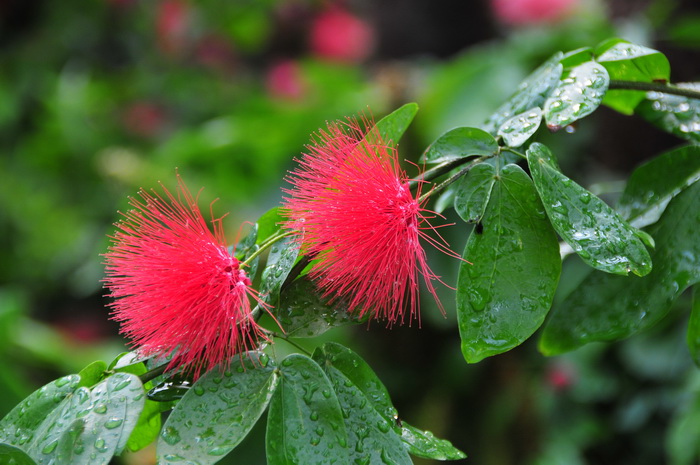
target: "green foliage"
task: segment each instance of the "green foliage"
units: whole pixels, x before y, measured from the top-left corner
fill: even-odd
[[[460,127],[449,131],[442,135],[433,143],[428,147],[421,160],[427,163],[440,163],[471,156],[489,156],[494,154],[498,149],[498,145],[495,139],[488,133],[478,128]]]
[[[691,99],[683,96],[671,95],[659,92],[648,92],[645,100],[638,105],[635,112],[655,125],[668,132],[696,144],[700,142],[700,102],[696,99]],[[700,83],[678,83],[677,88],[700,91]]]

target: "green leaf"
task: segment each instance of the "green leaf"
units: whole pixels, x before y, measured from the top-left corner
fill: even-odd
[[[597,60],[607,70],[611,80],[621,80],[643,82],[667,82],[670,78],[670,67],[668,59],[661,53],[655,50],[619,39],[611,39],[598,46],[596,50]],[[619,90],[611,90],[605,96],[602,103],[624,114],[632,115],[636,106],[645,98],[645,92],[641,91]]]
[[[390,142],[396,144],[401,138],[413,120],[419,108],[416,103],[408,103],[399,108],[376,123],[375,128],[379,132],[381,140],[386,143]]]
[[[260,293],[263,299],[273,306],[276,306],[279,299],[279,295],[282,285],[286,279],[294,265],[299,253],[299,249],[293,237],[289,236],[277,242],[271,247],[266,266],[262,274],[260,289]]]
[[[36,430],[51,412],[56,409],[64,398],[79,388],[80,378],[76,373],[56,380],[36,390],[21,402],[0,421],[0,442],[24,448],[34,437]]]
[[[575,67],[584,63],[592,60],[594,56],[592,48],[588,47],[584,47],[565,53],[560,60],[560,62],[565,69],[569,69]]]
[[[542,107],[548,97],[558,84],[563,71],[563,67],[560,61],[564,56],[561,52],[558,52],[532,73],[519,85],[517,90],[513,96],[497,109],[495,113],[485,122],[484,129],[490,133],[496,133],[497,129],[508,119],[529,109],[535,107]]]
[[[634,227],[644,227],[657,221],[673,197],[677,195],[684,189],[700,179],[700,147],[694,146],[684,146],[667,152],[638,167],[631,175],[628,180],[624,191],[618,201],[617,209],[623,217],[628,219]]]
[[[457,460],[467,458],[466,454],[456,448],[447,440],[436,438],[431,432],[420,430],[402,421],[402,440],[408,445],[410,454],[423,458],[437,460]]]
[[[648,92],[645,100],[640,103],[635,112],[653,124],[670,133],[694,143],[700,143],[700,100],[658,92]],[[676,87],[700,91],[700,83],[678,83]]]
[[[320,296],[314,284],[306,278],[299,278],[291,283],[282,295],[278,306],[273,310],[277,320],[288,337],[314,337],[322,334],[332,328],[352,324],[356,324],[360,322],[356,316],[348,312],[347,306],[341,301],[329,304],[327,300]]]
[[[284,219],[280,214],[280,207],[273,207],[260,217],[257,222],[258,230],[256,242],[259,245],[280,231],[280,223],[284,221]]]
[[[483,216],[489,201],[493,187],[496,181],[496,168],[492,165],[484,163],[480,163],[473,167],[466,176],[462,177],[456,184],[456,191],[454,203],[455,210],[463,220],[469,223],[475,223],[481,220]]]
[[[534,107],[508,119],[498,128],[498,135],[502,137],[508,146],[513,147],[517,147],[522,145],[531,137],[532,137],[539,127],[542,119],[542,110],[538,107]]]
[[[157,452],[160,463],[181,462],[206,465],[215,463],[239,444],[248,434],[267,407],[278,380],[276,368],[267,355],[259,352],[247,352],[240,365],[234,358],[230,369],[222,373],[219,368],[214,368],[198,379],[187,393],[179,402],[166,421],[158,441]]]
[[[253,254],[259,250],[259,246],[257,244],[259,225],[255,223],[245,238],[244,238],[235,245],[235,250],[234,255],[239,261],[243,261],[249,258]],[[259,260],[259,257],[257,257],[251,261],[245,269],[247,276],[253,280],[256,274]]]
[[[573,68],[566,78],[562,79],[545,102],[543,107],[544,117],[550,130],[556,131],[590,114],[600,105],[609,85],[609,78],[607,72],[603,66],[594,62],[587,62]]]
[[[325,373],[317,363],[304,355],[291,354],[280,363],[279,382],[270,402],[267,425],[266,446],[268,465],[285,465],[289,464],[322,465],[333,463],[340,465],[349,465],[348,437],[343,422],[343,415],[332,385]]]
[[[78,374],[80,377],[80,382],[79,386],[84,387],[90,387],[96,384],[102,380],[104,376],[107,369],[107,364],[103,361],[99,360],[94,362],[93,362],[81,370]]]
[[[147,398],[156,402],[171,402],[181,399],[190,389],[192,385],[190,378],[177,373],[164,379],[154,387],[147,392]]]
[[[0,444],[0,464],[7,465],[37,465],[25,452],[20,449],[7,444]]]
[[[460,263],[457,292],[457,309],[463,356],[470,363],[475,363],[486,357],[507,351],[523,342],[541,325],[551,305],[561,268],[557,238],[545,215],[544,209],[531,180],[519,166],[510,164],[498,173],[479,229],[474,228],[467,243],[463,258],[474,264]]]
[[[696,365],[700,366],[700,291],[697,285],[693,287],[692,298],[692,307],[687,332],[687,342],[690,353]]]
[[[535,185],[539,193],[551,222],[557,232],[588,265],[605,272],[627,275],[630,271],[640,276],[646,275],[651,269],[651,260],[649,254],[636,229],[623,220],[616,212],[597,197],[561,173],[550,150],[542,144],[533,143],[527,151],[528,163]]]
[[[142,384],[136,376],[123,373],[116,373],[95,386],[91,391],[83,387],[78,389],[63,401],[59,407],[51,412],[37,430],[34,438],[27,448],[29,454],[40,465],[46,464],[95,465],[109,463],[113,455],[120,452],[125,446],[142,410],[145,396]]]
[[[440,163],[461,158],[472,156],[488,156],[498,153],[498,144],[495,138],[490,134],[478,128],[460,127],[451,130],[441,135],[436,141],[431,144],[421,158],[421,162],[432,163]]]
[[[650,273],[641,278],[610,275],[594,271],[560,304],[556,306],[540,340],[540,350],[547,355],[559,354],[596,341],[612,341],[622,339],[634,333],[652,326],[666,315],[677,298],[686,288],[700,280],[700,236],[697,232],[700,228],[700,182],[696,182],[672,199],[659,221],[646,229],[656,240],[656,247],[652,253],[654,266]]]
[[[675,414],[668,427],[665,440],[666,451],[668,456],[666,463],[670,465],[694,465],[698,463],[698,457],[700,457],[700,447],[698,441],[698,431],[700,431],[700,394],[698,396],[697,385],[693,386],[692,385],[685,389],[679,400],[681,401],[677,407]]]
[[[170,404],[163,402],[157,402],[146,398],[144,407],[131,434],[128,439],[126,447],[131,451],[135,452],[144,448],[153,442],[158,436],[161,429],[161,413],[170,409]]]
[[[313,358],[323,369],[330,379],[342,410],[348,437],[348,447],[351,463],[386,463],[411,465],[411,460],[400,436],[395,430],[397,416],[384,386],[364,360],[349,349],[335,343],[327,343],[314,352]]]

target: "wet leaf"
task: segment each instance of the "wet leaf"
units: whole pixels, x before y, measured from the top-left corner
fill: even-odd
[[[321,296],[312,282],[305,278],[299,278],[290,284],[282,295],[278,306],[273,310],[278,321],[288,337],[314,337],[322,334],[332,328],[352,324],[356,324],[360,322],[357,317],[349,313],[346,305],[341,302],[330,304]]]
[[[385,463],[410,465],[412,462],[401,438],[396,429],[396,415],[385,388],[368,365],[357,354],[338,344],[327,343],[315,351],[313,358],[323,369],[331,381],[342,411],[348,438],[348,447],[351,463]]]
[[[687,333],[687,342],[690,353],[696,365],[700,366],[700,291],[696,284],[693,288],[692,299],[692,306]]]
[[[594,56],[594,52],[592,48],[588,47],[584,47],[565,53],[560,60],[560,62],[565,69],[569,69],[575,67],[584,63],[592,60]]]
[[[600,104],[608,88],[609,80],[607,72],[603,66],[594,62],[587,62],[573,68],[566,78],[562,79],[545,102],[543,107],[544,117],[550,130],[556,131],[592,113]]]
[[[38,464],[107,465],[115,453],[120,453],[126,445],[129,436],[137,421],[143,407],[145,395],[142,384],[134,374],[116,373],[95,386],[92,390],[82,387],[63,400],[57,409],[52,411],[38,429],[27,449],[29,454]]]
[[[449,441],[435,437],[432,432],[420,430],[408,424],[404,421],[402,424],[402,439],[408,445],[410,454],[423,458],[437,460],[458,460],[468,457],[463,452],[453,446]]]
[[[440,163],[461,158],[472,156],[486,156],[494,154],[498,152],[498,144],[495,138],[490,134],[478,128],[460,127],[451,130],[443,134],[431,144],[421,158],[421,161],[427,163]]]
[[[457,181],[454,205],[456,211],[463,220],[469,223],[474,223],[480,221],[483,216],[489,201],[494,184],[496,181],[496,168],[492,165],[484,163],[480,163],[473,167],[466,176]]]
[[[413,120],[419,108],[416,103],[408,103],[399,108],[376,123],[376,130],[378,130],[382,140],[386,143],[390,142],[396,145]]]
[[[322,465],[333,463],[340,465],[349,465],[348,435],[345,430],[342,411],[330,380],[316,362],[303,355],[293,354],[284,359],[280,365],[279,382],[270,402],[267,425],[266,446],[268,465],[285,465],[289,464]]]
[[[107,364],[103,361],[100,360],[93,362],[81,370],[78,374],[80,377],[80,382],[79,386],[84,387],[90,387],[102,380],[104,376],[107,369]]]
[[[211,370],[197,380],[173,410],[164,425],[157,443],[157,453],[160,463],[175,463],[180,462],[207,465],[216,463],[240,443],[248,434],[267,407],[278,380],[276,368],[267,355],[259,352],[248,352],[241,360],[234,358],[229,369],[223,373],[218,367]]]
[[[627,275],[630,271],[642,277],[651,270],[651,260],[648,252],[636,229],[623,220],[620,215],[597,197],[561,173],[550,150],[542,144],[535,143],[527,150],[528,163],[535,185],[539,193],[551,222],[557,232],[588,265],[605,272]]]
[[[19,447],[26,448],[28,444],[34,437],[36,430],[51,412],[56,409],[65,398],[79,388],[80,378],[76,373],[53,381],[35,391],[21,402],[0,421],[0,442]]]
[[[532,137],[539,127],[542,119],[542,110],[538,107],[534,107],[508,119],[498,128],[498,135],[502,137],[508,146],[513,147],[517,147],[522,145],[531,137]]]
[[[694,143],[700,143],[700,100],[657,92],[648,92],[645,100],[638,105],[635,112],[653,124],[670,133]],[[677,87],[700,91],[700,83],[678,83]]]
[[[161,429],[161,413],[170,410],[170,404],[163,402],[156,402],[149,399],[145,399],[144,407],[131,434],[128,439],[126,447],[131,451],[137,451],[144,448],[156,440]]]
[[[0,444],[0,464],[7,465],[37,465],[25,452],[20,449],[7,444]]]
[[[264,300],[273,306],[277,305],[282,284],[283,284],[294,265],[299,253],[299,248],[295,241],[290,235],[277,242],[271,247],[266,266],[262,274],[260,289],[260,294]]]
[[[531,180],[518,165],[506,165],[497,176],[480,227],[472,230],[463,257],[474,264],[461,263],[458,280],[457,297],[458,318],[463,354],[468,363],[475,363],[486,357],[507,351],[523,342],[541,325],[551,305],[561,269],[561,263],[556,235],[546,218],[544,209]]]
[[[686,288],[700,280],[700,236],[697,232],[700,227],[700,182],[696,182],[672,199],[658,222],[646,229],[655,238],[656,246],[652,253],[654,268],[643,278],[619,276],[594,271],[560,304],[556,306],[540,340],[540,350],[547,355],[559,354],[595,341],[612,341],[625,338],[641,330],[651,327],[666,315],[677,298]]]
[[[631,175],[628,180],[624,191],[618,201],[617,211],[635,227],[644,227],[657,221],[672,198],[689,186],[700,179],[700,147],[694,146],[684,146],[667,152],[638,167]]]
[[[517,90],[513,96],[497,109],[495,113],[485,122],[484,129],[490,133],[495,133],[498,129],[506,120],[531,108],[536,107],[542,107],[549,96],[559,82],[563,69],[563,67],[560,61],[564,56],[560,51],[532,73],[519,85]]]
[[[668,59],[661,52],[639,45],[633,44],[621,39],[611,39],[598,46],[596,50],[596,61],[606,68],[611,80],[621,80],[643,82],[667,82],[670,78],[670,67]],[[635,108],[645,97],[645,92],[641,91],[621,90],[611,90],[605,96],[602,103],[622,113],[629,115],[633,114]]]
[[[265,241],[280,231],[280,223],[284,221],[284,218],[279,214],[280,208],[278,207],[273,207],[261,216],[257,221],[258,231],[256,240],[256,244],[260,245]]]

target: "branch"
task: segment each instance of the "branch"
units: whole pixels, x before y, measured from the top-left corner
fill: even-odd
[[[631,81],[615,80],[611,80],[609,84],[609,90],[632,90],[649,91],[676,95],[700,100],[700,91],[680,87],[668,84]]]

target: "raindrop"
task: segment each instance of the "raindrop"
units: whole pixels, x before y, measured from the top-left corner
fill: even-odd
[[[122,425],[123,421],[123,419],[115,417],[108,420],[104,423],[105,428],[110,429],[114,429]]]
[[[102,403],[94,407],[93,411],[97,413],[102,414],[106,413],[108,409],[106,404]]]
[[[95,441],[94,445],[95,449],[96,449],[100,452],[106,452],[108,448],[104,439],[100,438],[99,438]]]
[[[121,390],[125,388],[129,385],[131,380],[128,378],[121,381],[114,385],[112,389],[113,391],[117,391]]]
[[[198,385],[197,385],[193,387],[193,390],[196,395],[200,396],[204,395],[205,391],[205,390],[202,386]]]
[[[230,449],[231,448],[221,446],[217,446],[210,449],[206,452],[210,455],[217,456],[222,456],[228,453]]]
[[[58,379],[54,383],[56,387],[62,387],[66,385],[70,382],[71,378],[70,376],[66,376]]]
[[[181,441],[178,430],[172,427],[167,427],[162,431],[161,436],[165,442],[171,445],[174,445]]]
[[[44,446],[41,450],[43,454],[49,454],[55,450],[57,446],[58,442],[58,439],[57,439],[53,441]]]

